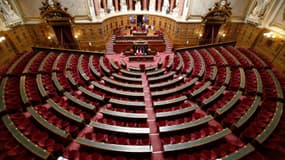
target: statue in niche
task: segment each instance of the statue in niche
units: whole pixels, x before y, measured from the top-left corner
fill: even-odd
[[[0,0],[0,13],[1,17],[6,24],[8,26],[13,25],[17,23],[20,23],[22,20],[16,13],[13,9],[12,7],[7,0]]]
[[[167,14],[168,12],[169,14],[169,0],[164,0],[164,5],[163,3],[162,11]]]
[[[265,13],[268,8],[268,6],[271,1],[272,0],[257,0],[255,6],[250,15],[250,17],[254,18],[259,19],[264,16]]]
[[[179,8],[179,0],[176,0],[175,8],[173,10],[173,14],[174,16],[178,16]]]

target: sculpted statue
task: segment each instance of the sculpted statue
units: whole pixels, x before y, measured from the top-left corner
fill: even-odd
[[[2,19],[6,25],[10,25],[21,22],[21,20],[20,16],[17,15],[15,11],[14,11],[12,7],[7,0],[0,0],[0,14]]]
[[[267,9],[269,4],[271,1],[272,0],[257,0],[256,3],[256,4],[250,15],[251,17],[255,17],[257,18],[262,17],[265,13]]]

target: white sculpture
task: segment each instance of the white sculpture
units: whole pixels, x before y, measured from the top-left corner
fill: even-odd
[[[0,0],[0,14],[2,19],[6,25],[7,26],[9,26],[23,22],[22,21],[22,20],[16,13],[11,6],[7,0]]]
[[[179,8],[179,0],[176,0],[175,8],[173,10],[173,15],[177,17],[178,16]]]
[[[271,0],[257,0],[255,8],[253,9],[250,15],[252,17],[258,18],[263,17],[268,7],[268,3],[269,4]]]

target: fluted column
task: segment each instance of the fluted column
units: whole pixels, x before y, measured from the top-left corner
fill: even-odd
[[[100,16],[100,12],[99,1],[97,0],[93,0],[95,11],[96,16]]]
[[[131,0],[129,0],[129,10],[133,10],[133,1]]]
[[[147,8],[147,0],[143,0],[143,10],[145,10],[146,12]]]
[[[182,16],[183,14],[184,6],[185,0],[180,0],[179,7],[179,14],[177,15]]]
[[[107,0],[103,0],[103,6],[105,13],[107,10]]]
[[[119,5],[118,2],[119,4],[118,0],[115,0],[115,11],[118,12],[119,10]]]
[[[170,12],[173,12],[175,1],[176,0],[171,0],[170,5]]]
[[[160,13],[162,5],[162,0],[158,0],[158,10]]]
[[[149,11],[155,11],[156,10],[155,6],[156,8],[156,0],[149,0]]]

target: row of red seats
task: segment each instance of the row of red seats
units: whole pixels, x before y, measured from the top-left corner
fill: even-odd
[[[35,55],[36,56],[37,56],[29,67],[27,73],[36,74],[38,73],[39,66],[40,66],[43,61],[43,60],[47,55],[48,54],[44,52],[40,52]]]
[[[56,66],[57,70],[60,71],[64,71],[66,67],[67,61],[69,56],[72,56],[70,54],[66,54],[62,53],[64,54],[60,54],[60,58],[59,58],[57,63]]]
[[[53,68],[52,69],[55,59],[56,61],[57,56],[60,56],[58,54],[54,53],[49,53],[48,55],[49,57],[48,58],[45,62],[44,66],[43,67],[43,72],[47,73],[51,73]]]
[[[20,79],[17,77],[11,77],[9,78],[8,79],[5,88],[5,93],[4,91],[5,97],[5,101],[6,109],[9,110],[13,110],[22,111],[22,101],[20,95],[20,86],[19,88]]]
[[[230,67],[237,67],[239,66],[239,62],[235,61],[236,60],[232,57],[233,55],[231,53],[227,52],[228,51],[220,47],[219,47],[215,49],[217,50],[217,51],[221,53],[221,55],[225,58],[228,63]]]
[[[200,49],[198,50],[200,54],[203,58],[205,60],[205,64],[208,66],[216,65],[216,62],[213,56],[209,54],[209,52],[205,49]]]
[[[213,48],[208,48],[207,50],[212,56],[215,60],[217,64],[216,65],[220,67],[220,66],[224,66],[227,65],[226,62],[225,63],[219,55],[218,55],[217,51]]]
[[[28,52],[24,53],[25,55],[25,57],[16,65],[14,69],[13,69],[11,74],[15,75],[19,75],[18,76],[22,74],[22,73],[25,68],[25,67],[28,63],[30,59],[38,53],[36,52]]]
[[[250,59],[247,59],[243,56],[245,55],[241,55],[244,53],[238,51],[237,49],[231,46],[226,47],[224,48],[226,49],[234,56],[238,59],[241,64],[242,67],[245,68],[249,68],[253,67],[251,63],[252,62],[248,60]]]
[[[26,93],[29,100],[29,101],[33,103],[33,102],[37,103],[41,101],[42,99],[40,95],[36,81],[36,77],[32,76],[26,76],[25,83],[25,87],[24,85]]]

